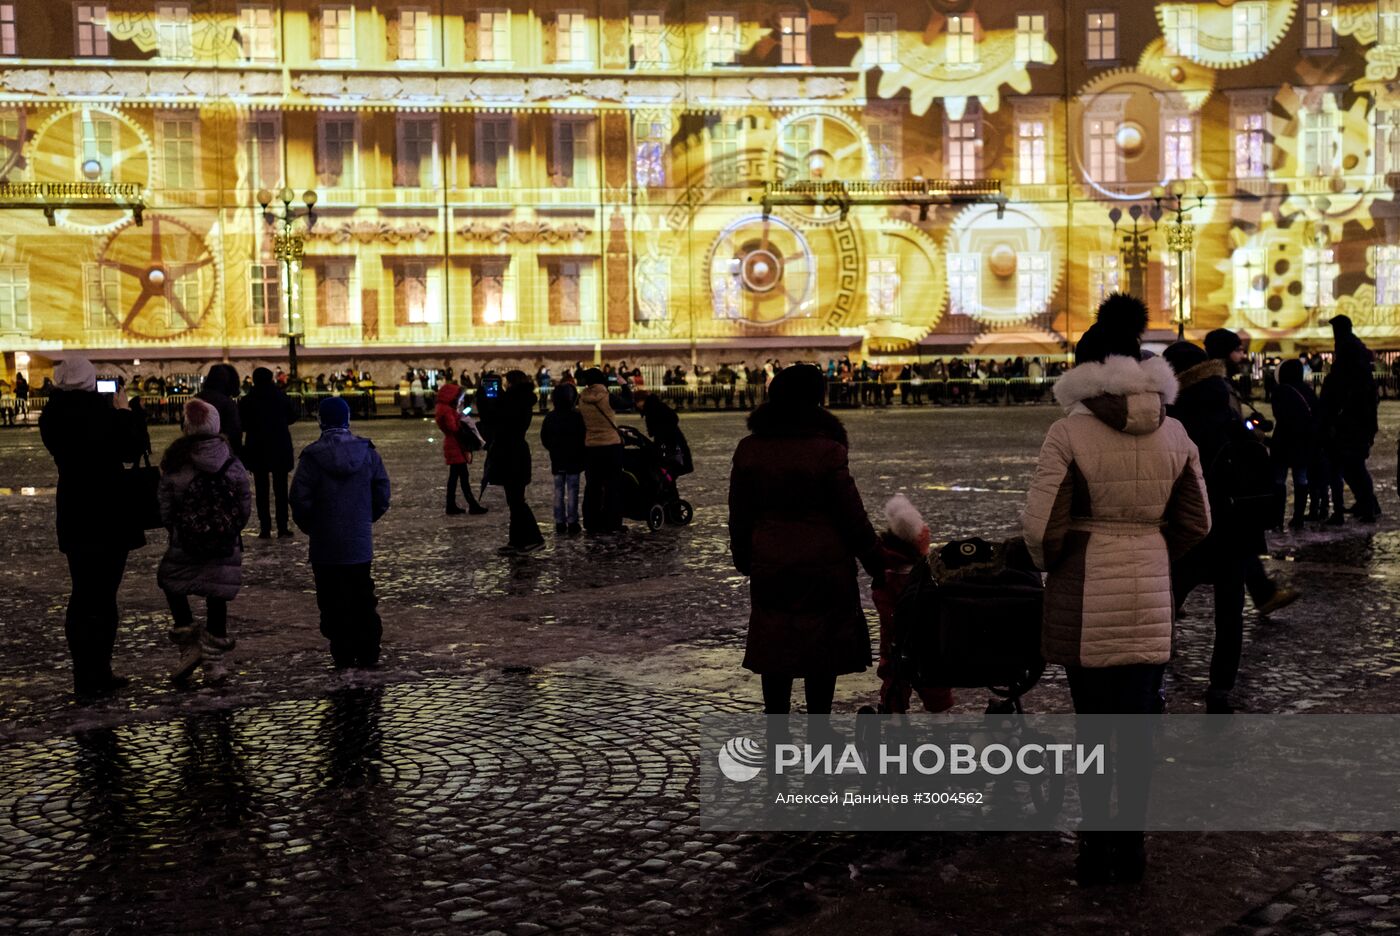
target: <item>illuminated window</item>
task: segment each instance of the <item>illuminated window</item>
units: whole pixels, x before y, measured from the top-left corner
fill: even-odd
[[[1120,290],[1120,282],[1121,260],[1119,254],[1112,252],[1096,252],[1090,254],[1089,260],[1090,282],[1090,297],[1091,305],[1095,310],[1107,296]]]
[[[1375,271],[1376,305],[1393,306],[1400,305],[1400,245],[1377,245],[1372,248]]]
[[[415,116],[411,117],[400,116],[397,123],[398,150],[395,162],[395,183],[397,187],[424,189],[434,188],[436,184],[437,140],[437,120],[432,117]]]
[[[1400,45],[1400,0],[1380,0],[1378,13],[1379,17],[1379,41],[1382,46],[1395,46]]]
[[[28,267],[24,265],[0,265],[0,332],[28,332],[31,328],[31,320],[29,302],[29,276]]]
[[[945,124],[945,157],[947,178],[954,180],[972,180],[978,178],[980,171],[979,161],[980,139],[980,118],[970,112],[959,120],[947,120]]]
[[[549,168],[550,177],[554,188],[585,188],[591,186],[592,121],[586,118],[556,118],[554,124],[554,148]]]
[[[1046,15],[1042,13],[1022,13],[1017,15],[1015,41],[1015,61],[1021,64],[1046,63],[1050,60],[1046,38]]]
[[[1117,12],[1103,11],[1087,13],[1087,59],[1092,62],[1107,62],[1116,60],[1118,56],[1117,45]]]
[[[1184,5],[1169,5],[1162,8],[1164,31],[1168,51],[1173,55],[1185,57],[1195,56],[1197,49],[1197,16],[1195,7]]]
[[[266,4],[244,4],[239,7],[239,33],[244,59],[248,61],[271,61],[276,59],[277,53],[275,21],[273,6]]]
[[[897,31],[897,16],[891,13],[867,14],[865,20],[864,62],[866,66],[879,66],[886,67],[898,64]]]
[[[636,183],[638,187],[661,187],[666,184],[665,173],[665,156],[669,139],[668,122],[663,119],[644,117],[638,117],[635,123],[635,151]]]
[[[259,189],[276,190],[281,186],[281,153],[278,116],[272,113],[263,112],[251,114],[244,125],[245,152],[247,160],[247,178],[249,188],[255,191]]]
[[[781,64],[786,65],[810,65],[809,50],[809,20],[805,14],[787,13],[779,15],[779,25],[781,52]]]
[[[732,186],[738,184],[739,174],[739,126],[737,122],[710,117],[708,129],[709,147],[708,167],[712,186]]]
[[[1305,176],[1325,176],[1334,174],[1339,170],[1340,142],[1336,112],[1327,108],[1325,102],[1306,109],[1302,115],[1302,130],[1303,140],[1301,172]]]
[[[156,29],[159,54],[161,58],[173,60],[188,60],[193,58],[191,12],[189,4],[184,2],[174,3],[166,2],[156,4]]]
[[[510,45],[510,13],[504,10],[486,10],[478,13],[476,59],[479,63],[496,64],[509,63],[512,59]]]
[[[587,18],[583,12],[562,12],[557,15],[555,36],[556,42],[555,64],[574,65],[585,65],[591,62],[587,31]]]
[[[660,12],[634,12],[631,17],[632,61],[634,66],[653,67],[664,65],[666,61],[663,17]]]
[[[1376,172],[1381,176],[1400,172],[1400,109],[1376,110]]]
[[[111,182],[116,172],[116,142],[118,130],[115,118],[85,110],[81,124],[82,142],[82,157],[75,169],[78,178],[84,178],[81,165],[90,161],[96,161],[101,168],[97,181]]]
[[[177,190],[197,189],[195,121],[189,118],[163,119],[160,125],[162,140],[162,179],[166,188]]]
[[[355,119],[334,115],[322,115],[319,126],[317,164],[319,185],[329,188],[352,188],[354,184],[357,152]]]
[[[1333,23],[1334,5],[1333,0],[1308,0],[1304,4],[1305,34],[1305,48],[1312,50],[1327,50],[1334,49],[1336,45],[1336,36]]]
[[[1164,146],[1163,151],[1163,179],[1168,180],[1190,179],[1194,174],[1194,147],[1195,143],[1194,120],[1191,116],[1176,115],[1165,117],[1163,121]]]
[[[321,19],[319,35],[320,43],[319,58],[327,60],[349,60],[355,57],[353,26],[353,9],[348,6],[326,6],[321,9]]]
[[[900,278],[898,260],[894,257],[870,257],[867,262],[867,287],[868,315],[870,319],[883,318],[891,318],[896,319],[900,317]]]
[[[1266,4],[1257,2],[1235,4],[1232,11],[1232,50],[1237,57],[1254,58],[1266,53]]]
[[[0,55],[12,56],[17,54],[17,39],[15,5],[11,3],[0,3]]]
[[[106,57],[109,53],[107,26],[107,4],[80,3],[75,5],[76,25],[76,54],[80,57]]]
[[[741,262],[738,258],[728,260],[727,269],[715,273],[712,278],[712,303],[715,318],[725,320],[736,320],[741,317],[742,311],[743,288]]]
[[[1261,179],[1266,177],[1269,165],[1269,144],[1266,134],[1266,115],[1258,111],[1246,111],[1235,114],[1235,173],[1237,178],[1248,179]]]
[[[430,12],[425,9],[403,9],[398,14],[398,61],[429,62],[435,59],[432,36],[432,21]]]
[[[1026,314],[1039,314],[1045,311],[1048,306],[1050,293],[1050,254],[1035,252],[1023,252],[1018,254],[1016,273],[1019,311]]]
[[[902,124],[898,114],[887,116],[883,115],[872,117],[867,110],[866,132],[870,142],[874,158],[873,168],[877,179],[891,180],[902,178]]]
[[[584,259],[567,259],[542,261],[546,269],[549,324],[554,325],[578,325],[593,321],[596,317],[593,313],[592,264]]]
[[[22,111],[15,109],[0,109],[0,163],[5,162],[9,154],[20,154],[23,150],[26,141],[21,138],[21,121]],[[26,171],[21,167],[15,164],[4,179],[12,182],[23,181],[26,177]]]
[[[1116,120],[1101,118],[1091,118],[1086,123],[1087,148],[1089,159],[1089,174],[1092,181],[1100,183],[1117,183],[1121,178],[1120,153],[1116,139],[1118,125]]]
[[[959,315],[976,314],[981,308],[981,256],[976,254],[949,253],[948,258],[949,291],[950,297],[950,313]]]
[[[1304,255],[1304,272],[1303,299],[1304,305],[1310,308],[1329,307],[1335,305],[1335,283],[1338,271],[1333,248],[1329,247],[1305,248]]]
[[[637,317],[638,321],[648,322],[665,321],[669,316],[669,303],[671,283],[671,261],[669,257],[645,257],[638,261],[636,277]]]
[[[396,321],[400,324],[439,324],[442,320],[442,310],[436,296],[434,271],[424,261],[406,261],[396,265],[393,270],[393,279],[396,315]]]
[[[978,63],[978,52],[976,40],[977,19],[975,14],[950,14],[947,19],[946,56],[947,64],[957,66],[972,66]]]
[[[282,291],[281,287],[282,263],[255,263],[250,265],[249,272],[251,296],[251,325],[277,325],[281,322]]]
[[[1238,248],[1233,251],[1232,260],[1234,287],[1234,304],[1237,309],[1253,311],[1260,311],[1266,308],[1267,279],[1264,269],[1265,258],[1263,250],[1251,248]],[[1173,278],[1176,274],[1176,265],[1173,261],[1168,272]]]
[[[168,327],[172,328],[192,326],[198,319],[203,309],[201,288],[199,276],[184,276],[170,285],[169,300],[166,305],[165,321]]]
[[[517,321],[514,283],[511,262],[508,258],[475,261],[472,267],[472,295],[473,323],[479,325],[494,325]]]
[[[1021,185],[1044,185],[1047,181],[1047,165],[1046,126],[1043,120],[1019,120],[1017,124],[1017,158],[1018,180]]]
[[[473,170],[472,183],[473,187],[494,188],[510,184],[513,143],[513,125],[510,117],[477,117],[476,128],[476,161]]]
[[[736,14],[724,13],[711,13],[707,15],[706,38],[706,52],[709,65],[727,65],[736,63],[740,43],[739,22]]]
[[[346,326],[360,323],[360,311],[355,289],[355,260],[351,258],[324,259],[316,265],[317,289],[317,324],[325,327]]]
[[[813,124],[807,121],[799,120],[790,123],[783,128],[781,142],[783,165],[780,169],[786,179],[809,180],[811,175],[811,154],[813,147]]]
[[[119,316],[121,308],[120,273],[115,268],[97,263],[83,263],[83,272],[85,307],[85,324],[87,329],[110,329],[119,327]]]

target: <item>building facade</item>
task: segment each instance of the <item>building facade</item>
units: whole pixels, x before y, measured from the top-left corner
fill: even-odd
[[[0,176],[12,182],[113,181],[140,187],[145,223],[118,209],[7,210],[0,214],[0,350],[48,357],[78,348],[100,359],[277,356],[293,292],[308,355],[351,357],[541,356],[764,357],[762,348],[817,355],[1050,354],[1067,349],[1107,292],[1132,289],[1148,300],[1157,337],[1224,326],[1246,330],[1258,349],[1326,344],[1328,317],[1345,311],[1373,345],[1400,344],[1400,0],[1181,2],[856,2],[840,5],[542,0],[536,3],[366,0],[5,0],[0,3]],[[997,197],[784,202],[764,212],[764,184],[900,182],[890,190],[999,182]],[[289,277],[273,253],[275,230],[257,192],[317,192],[302,268]],[[1168,248],[1177,207],[1194,235],[1189,251]]]

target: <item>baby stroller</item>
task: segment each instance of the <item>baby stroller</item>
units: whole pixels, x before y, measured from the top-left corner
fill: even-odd
[[[645,522],[651,531],[657,531],[667,522],[678,525],[688,525],[693,518],[693,506],[679,495],[675,477],[659,446],[631,426],[619,426],[618,430],[623,442],[623,513],[627,519]]]
[[[897,605],[894,623],[893,653],[900,676],[916,686],[987,687],[997,696],[988,707],[988,713],[1022,713],[1021,697],[1037,683],[1047,667],[1041,651],[1043,586],[1022,540],[1016,539],[1000,545],[975,538],[948,543],[921,566]]]

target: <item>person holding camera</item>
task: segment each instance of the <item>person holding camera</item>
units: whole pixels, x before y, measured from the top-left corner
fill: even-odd
[[[72,587],[65,617],[65,630],[72,662],[75,694],[84,701],[116,691],[128,684],[128,679],[112,674],[111,662],[119,618],[117,598],[129,551],[146,544],[134,498],[124,496],[125,463],[138,460],[148,444],[145,429],[122,392],[99,393],[95,367],[83,357],[70,357],[56,364],[53,386],[39,420],[41,439],[57,465],[56,527],[59,547],[67,559]]]
[[[469,467],[474,458],[474,453],[483,449],[485,444],[465,403],[465,392],[457,383],[449,382],[438,389],[436,397],[435,421],[443,436],[444,459],[449,468],[446,495],[446,515],[479,515],[487,513],[487,509],[480,504],[471,489]],[[456,491],[459,484],[469,506],[465,510],[457,504]]]

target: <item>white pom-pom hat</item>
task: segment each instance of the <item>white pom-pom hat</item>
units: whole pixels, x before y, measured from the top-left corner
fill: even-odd
[[[893,497],[885,504],[885,511],[888,529],[899,539],[912,543],[917,541],[927,524],[918,510],[906,496],[900,494]]]

